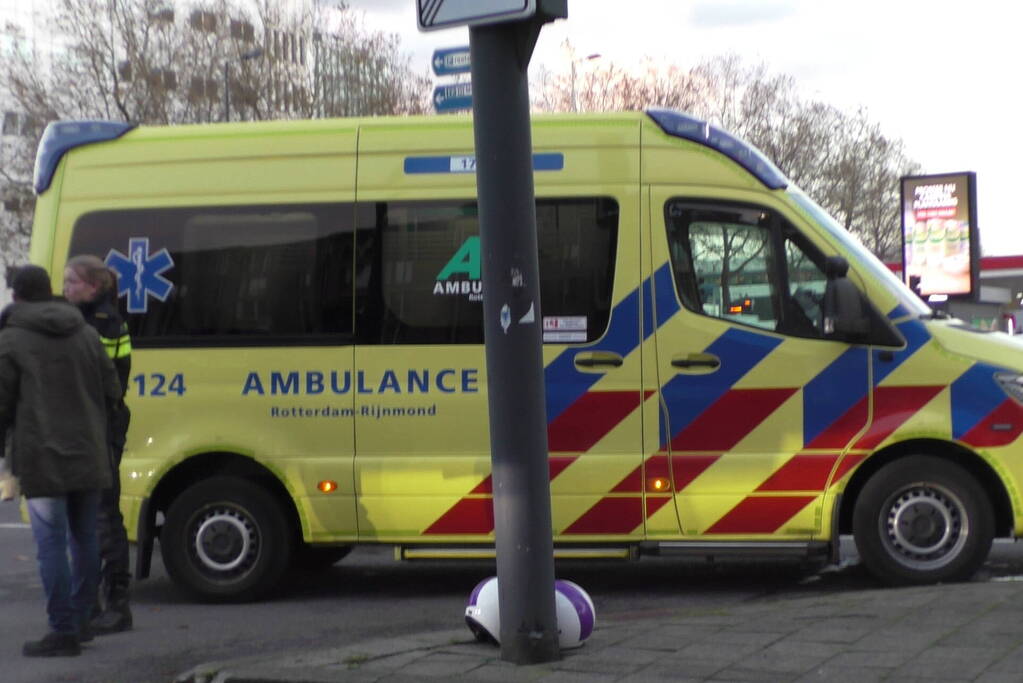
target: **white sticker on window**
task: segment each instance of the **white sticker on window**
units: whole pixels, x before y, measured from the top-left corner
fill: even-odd
[[[587,341],[587,336],[585,332],[569,332],[545,331],[543,334],[543,342],[561,343],[578,342],[583,342]]]
[[[543,331],[581,331],[585,332],[587,329],[587,316],[543,316]]]

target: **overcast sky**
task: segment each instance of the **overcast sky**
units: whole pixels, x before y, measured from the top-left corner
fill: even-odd
[[[989,0],[677,0],[568,0],[568,19],[549,24],[542,31],[531,64],[564,69],[565,54],[560,45],[568,37],[579,55],[597,54],[620,65],[638,64],[645,56],[687,67],[709,57],[735,52],[750,65],[765,63],[771,71],[793,76],[805,94],[850,111],[862,106],[889,136],[903,139],[910,157],[922,164],[924,173],[976,171],[978,179],[978,211],[984,255],[1023,254],[1023,231],[1018,230],[1019,212],[1014,209],[1021,172],[1014,164],[1023,162],[1023,144],[1015,131],[1020,112],[1020,68],[1023,63],[1023,42],[1011,3]],[[469,44],[466,28],[418,33],[415,0],[349,0],[350,5],[364,11],[369,26],[399,34],[405,47],[425,70],[434,49]]]

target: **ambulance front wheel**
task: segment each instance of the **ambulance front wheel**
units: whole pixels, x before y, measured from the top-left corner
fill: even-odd
[[[232,477],[217,477],[197,483],[183,492],[169,507],[160,539],[163,562],[171,578],[202,598],[215,601],[243,601],[258,598],[278,582],[291,562],[292,539],[282,505],[266,490],[248,480]]]
[[[854,537],[862,562],[871,573],[886,583],[904,585],[968,580],[986,560],[992,544],[994,530],[993,511],[982,488],[971,474],[953,463],[931,456],[912,456],[887,464],[869,479],[856,501],[853,516]]]

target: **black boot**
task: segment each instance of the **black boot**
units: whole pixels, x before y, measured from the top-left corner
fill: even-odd
[[[50,632],[40,640],[26,642],[23,646],[23,655],[29,657],[43,657],[76,656],[80,655],[81,651],[77,635],[73,633],[66,633]]]
[[[126,631],[131,629],[133,624],[131,612],[129,606],[129,594],[128,581],[115,581],[110,587],[105,600],[105,608],[94,616],[90,623],[91,631],[96,635],[104,635]]]
[[[89,625],[93,633],[99,636],[131,630],[131,608],[127,605],[131,594],[131,575],[124,576],[120,573],[112,573],[104,583],[103,609],[96,612]]]
[[[131,612],[127,600],[120,604],[113,604],[91,620],[90,626],[92,633],[99,636],[131,630],[133,624]]]

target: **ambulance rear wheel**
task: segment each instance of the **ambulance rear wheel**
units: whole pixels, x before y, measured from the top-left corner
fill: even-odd
[[[871,573],[884,582],[897,585],[919,584],[968,580],[981,566],[989,554],[994,534],[993,511],[981,486],[966,470],[950,462],[932,456],[911,456],[886,465],[866,483],[855,504],[853,520],[854,537],[862,562]]]
[[[217,477],[195,484],[179,496],[168,509],[160,538],[162,559],[170,577],[185,588],[207,600],[240,602],[260,597],[276,584],[287,569],[291,560],[292,544],[282,505],[266,490],[247,480],[233,477]]]

